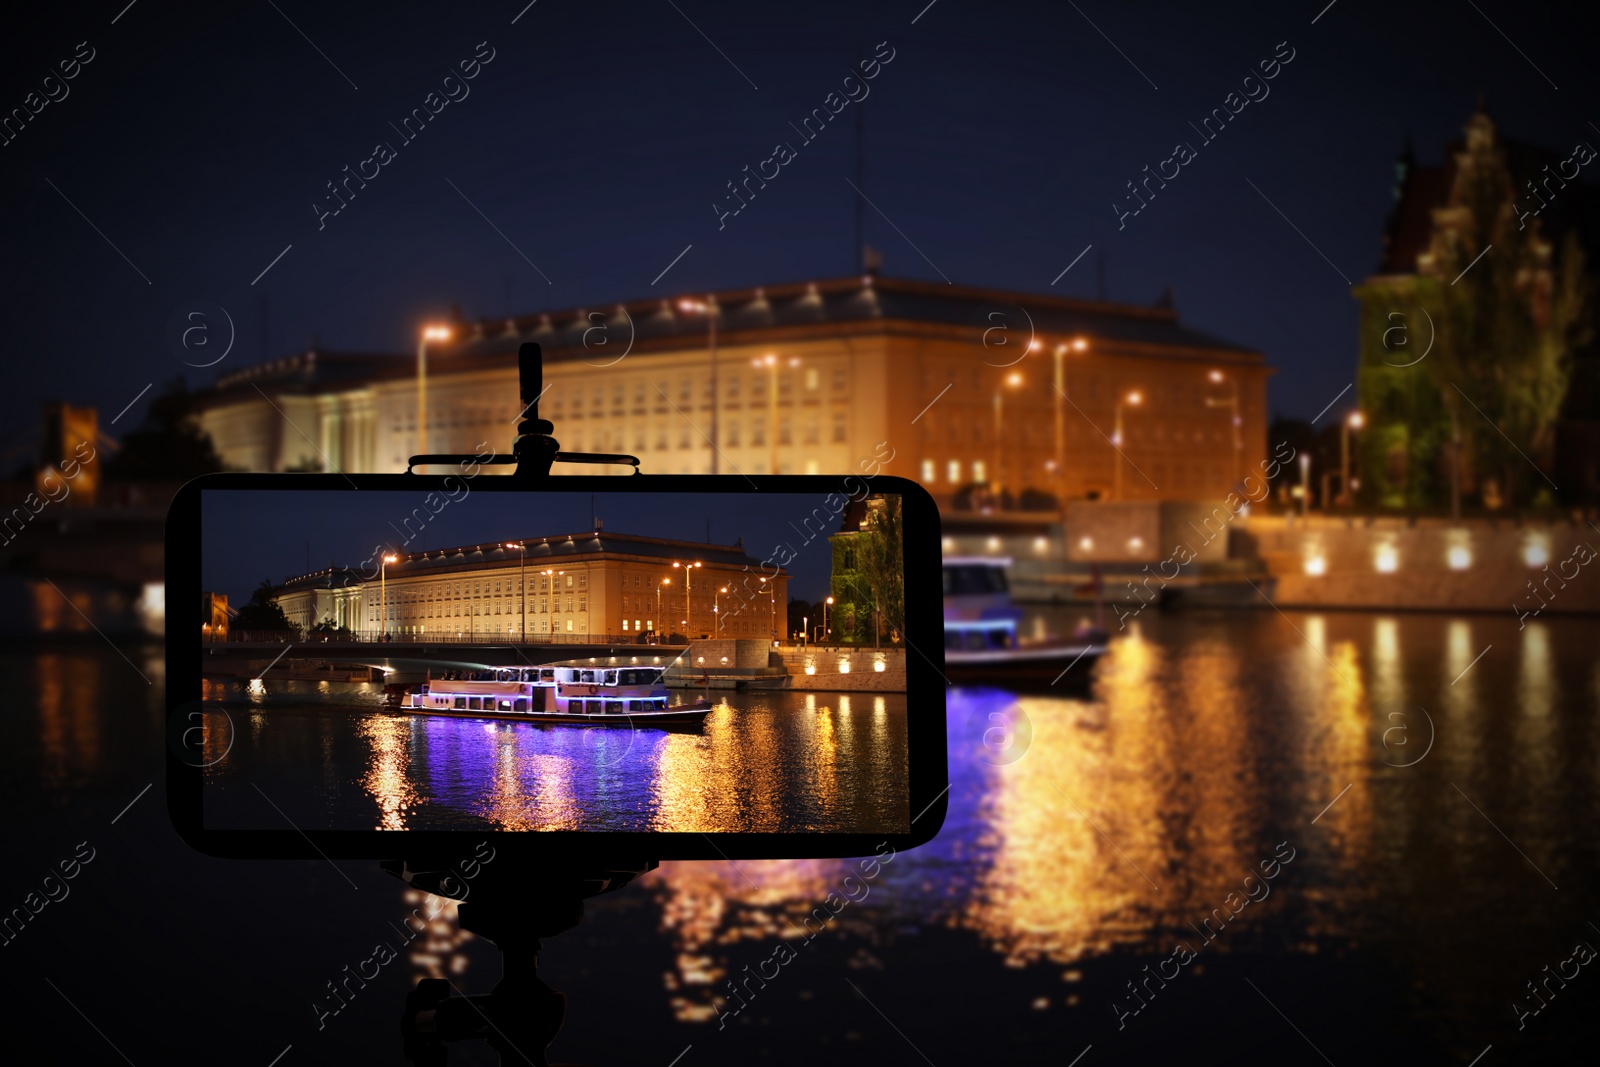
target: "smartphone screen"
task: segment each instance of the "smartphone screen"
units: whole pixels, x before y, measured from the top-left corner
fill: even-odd
[[[932,589],[908,598],[908,519],[922,518],[922,499],[859,479],[770,478],[760,492],[698,489],[710,479],[589,478],[584,489],[511,491],[463,476],[398,490],[375,484],[299,488],[301,477],[225,476],[194,492],[195,553],[187,560],[203,608],[197,665],[177,758],[198,792],[197,830],[239,842],[290,831],[314,837],[481,832],[708,837],[720,839],[907,837],[942,763],[913,786],[913,725],[942,743],[943,708],[937,632],[922,647],[907,612],[920,608],[937,627]],[[937,568],[937,525],[925,525],[909,556]],[[814,484],[801,491],[772,491],[778,482]]]

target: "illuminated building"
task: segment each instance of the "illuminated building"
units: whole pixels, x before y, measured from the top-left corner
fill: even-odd
[[[459,325],[427,346],[425,443],[429,452],[509,451],[520,409],[515,354],[523,341],[542,344],[548,390],[540,405],[565,450],[635,454],[647,473],[893,473],[919,480],[944,501],[976,483],[1000,489],[1018,503],[1028,490],[1072,499],[1109,497],[1118,483],[1114,431],[1120,421],[1123,499],[1217,500],[1265,455],[1267,367],[1260,354],[1183,327],[1174,309],[867,276],[705,294],[693,301],[665,298]],[[249,470],[336,469],[349,473],[399,471],[418,450],[418,361],[411,356],[308,352],[222,376],[201,402],[200,421],[227,466]],[[707,314],[716,316],[715,365]]]
[[[378,575],[338,566],[291,578],[278,588],[274,598],[291,623],[304,630],[320,625],[371,635],[387,632],[392,638],[500,636],[548,639],[551,635],[631,640],[653,633],[768,640],[774,613],[786,613],[789,574],[780,571],[763,584],[762,560],[747,554],[742,544],[728,546],[600,531],[400,553]]]

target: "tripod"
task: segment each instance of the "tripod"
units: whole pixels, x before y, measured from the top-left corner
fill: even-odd
[[[402,1023],[405,1055],[417,1067],[445,1067],[449,1042],[484,1038],[504,1062],[549,1067],[545,1052],[565,1021],[566,997],[537,976],[541,940],[577,926],[583,915],[583,900],[618,889],[657,865],[653,859],[557,869],[502,858],[494,868],[485,867],[471,889],[472,902],[459,905],[459,925],[498,946],[503,956],[503,976],[489,994],[453,996],[448,979],[423,979],[407,997]],[[552,423],[539,417],[538,402],[544,391],[541,346],[524,342],[518,355],[520,397],[524,406],[511,453],[482,457],[445,454],[414,455],[408,461],[407,474],[419,465],[475,462],[486,465],[516,465],[515,480],[529,483],[547,482],[553,462],[631,465],[637,475],[641,461],[631,455],[561,452]],[[380,866],[420,890],[451,898],[455,878],[445,860],[429,859],[384,861]]]
[[[494,867],[485,867],[471,888],[471,902],[458,906],[460,925],[496,945],[503,955],[503,976],[490,993],[454,996],[448,979],[423,979],[407,997],[401,1025],[406,1058],[418,1067],[446,1067],[448,1042],[484,1038],[505,1063],[529,1063],[537,1067],[551,1067],[545,1053],[564,1022],[567,998],[537,976],[541,939],[554,936],[581,923],[585,899],[616,890],[657,865],[653,860],[553,872],[502,857]],[[444,861],[383,861],[382,868],[418,889],[444,896],[453,879]]]

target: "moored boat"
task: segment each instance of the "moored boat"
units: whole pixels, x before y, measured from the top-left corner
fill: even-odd
[[[417,689],[404,689],[391,704],[405,713],[551,723],[607,726],[699,724],[714,706],[709,700],[673,704],[662,680],[663,668],[558,664],[539,667],[485,668],[448,672],[441,678],[431,678]]]
[[[950,682],[1039,683],[1082,686],[1088,682],[1093,666],[1105,650],[1106,632],[1095,627],[1082,627],[1069,638],[1055,635],[1030,640],[1019,635],[1022,612],[1011,599],[1005,569],[1009,561],[1003,558],[955,557],[943,561],[945,672]]]

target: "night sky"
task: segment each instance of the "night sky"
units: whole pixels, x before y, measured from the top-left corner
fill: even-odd
[[[202,586],[209,591],[227,592],[233,605],[243,604],[263,578],[276,582],[334,563],[359,568],[381,542],[411,552],[591,531],[591,493],[472,492],[470,488],[459,499],[445,504],[410,545],[396,529],[423,501],[425,491],[334,490],[272,492],[209,490],[202,495]],[[814,600],[827,595],[832,552],[824,536],[805,541],[803,521],[823,504],[824,494],[726,493],[722,494],[594,493],[592,506],[608,532],[705,542],[709,518],[712,543],[729,546],[742,536],[747,553],[759,560],[771,558],[778,543],[789,544],[797,554],[788,567],[791,598]],[[837,532],[837,520],[825,532]]]
[[[865,240],[883,251],[885,274],[1094,297],[1101,254],[1110,298],[1147,304],[1170,285],[1187,324],[1263,351],[1279,372],[1270,386],[1274,412],[1310,417],[1354,378],[1356,308],[1347,288],[1375,267],[1397,152],[1413,130],[1423,162],[1436,162],[1483,92],[1507,135],[1564,149],[1600,134],[1587,122],[1597,78],[1576,7],[1460,0],[1408,5],[1359,0],[1196,4],[898,2],[753,4],[708,0],[584,4],[555,0],[421,6],[257,0],[231,5],[109,2],[18,7],[0,37],[0,101],[6,110],[56,95],[0,153],[4,301],[0,363],[9,404],[0,457],[8,469],[36,449],[44,400],[95,403],[113,436],[141,420],[151,393],[109,424],[145,387],[186,371],[190,383],[318,341],[331,349],[409,352],[420,323],[459,308],[469,319],[855,272],[854,103],[810,144],[792,130],[868,56],[894,54],[866,86]],[[1202,144],[1191,128],[1285,42],[1295,56],[1212,144]],[[1146,165],[1155,168],[1181,139],[1196,142],[1198,156],[1121,232],[1112,208]],[[740,214],[717,223],[726,183],[770,156],[781,141],[799,152]],[[326,183],[369,158],[380,141],[396,152],[339,215],[317,221]],[[462,94],[408,143],[391,127],[434,92]],[[464,87],[444,78],[474,55],[493,57]],[[194,321],[206,322],[210,348],[183,349],[177,338]],[[93,56],[67,82],[43,80],[75,56]],[[1094,250],[1051,285],[1088,244]]]

